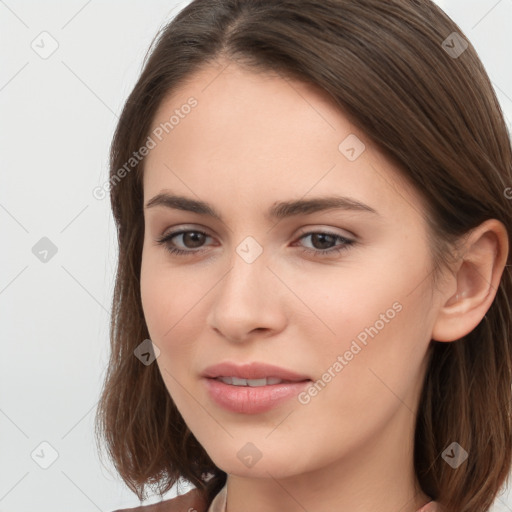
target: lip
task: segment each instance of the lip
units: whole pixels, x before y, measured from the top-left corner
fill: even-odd
[[[264,363],[253,362],[248,364],[238,365],[228,362],[224,362],[205,369],[201,375],[207,391],[211,399],[220,406],[232,412],[244,414],[256,414],[268,411],[288,400],[295,397],[311,383],[311,379],[307,376],[299,374],[290,370]],[[255,387],[247,386],[238,386],[226,384],[216,379],[218,377],[227,377],[229,376],[248,379],[259,379],[269,377],[274,377],[287,381],[282,383]]]
[[[202,378],[211,399],[218,405],[232,412],[244,414],[259,414],[270,410],[278,406],[284,402],[296,396],[306,388],[311,382],[310,380],[292,382],[254,387],[229,385],[212,378]]]
[[[285,381],[294,382],[312,380],[308,376],[299,374],[290,370],[276,366],[264,363],[254,362],[238,365],[231,362],[222,362],[222,363],[207,367],[201,374],[202,377],[214,379],[218,377],[228,377],[232,376],[240,378],[251,379],[259,379],[271,377],[278,378]]]

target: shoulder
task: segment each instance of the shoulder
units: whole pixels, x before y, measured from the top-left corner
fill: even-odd
[[[194,488],[188,492],[171,499],[165,500],[154,504],[125,509],[120,509],[112,512],[207,512],[207,504],[200,494],[198,490]]]

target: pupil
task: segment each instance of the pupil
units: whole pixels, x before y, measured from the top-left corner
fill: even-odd
[[[196,247],[201,245],[201,240],[203,236],[202,233],[197,233],[193,232],[191,233],[187,233],[184,235],[185,239],[185,245],[187,245],[188,247],[187,239],[192,239],[192,247]],[[194,242],[194,238],[196,239]],[[193,244],[195,243],[196,245]]]
[[[325,242],[325,237],[330,238],[332,238],[332,235],[324,234],[314,234],[313,237],[313,241],[319,238],[324,238],[324,244]],[[328,247],[319,247],[322,248],[330,248]],[[327,242],[327,245],[329,245],[329,242]],[[322,242],[319,244],[322,245]],[[312,244],[315,245],[315,243]],[[332,243],[332,240],[331,241]]]

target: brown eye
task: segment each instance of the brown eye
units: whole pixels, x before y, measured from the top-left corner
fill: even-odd
[[[347,249],[356,242],[334,233],[324,232],[310,232],[305,234],[300,237],[300,240],[311,237],[313,248],[303,248],[303,252],[310,253],[316,256],[328,256],[336,254]],[[332,245],[338,239],[342,244],[332,247]]]
[[[209,238],[209,235],[199,230],[179,230],[181,231],[172,232],[157,240],[157,243],[163,245],[170,253],[182,255],[201,252],[197,249],[201,247],[205,240],[205,238]],[[174,239],[182,236],[182,245],[185,246],[185,249],[176,248]]]

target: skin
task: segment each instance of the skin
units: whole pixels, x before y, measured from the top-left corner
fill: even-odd
[[[232,63],[218,62],[200,70],[161,104],[152,127],[164,122],[193,95],[199,103],[146,156],[143,184],[145,204],[163,190],[211,203],[221,214],[224,222],[203,215],[158,206],[144,209],[145,229],[141,274],[141,296],[149,334],[161,353],[156,360],[167,388],[189,428],[219,468],[228,473],[228,512],[266,512],[282,510],[414,512],[430,500],[419,488],[413,469],[414,424],[431,340],[450,342],[470,332],[482,319],[492,302],[509,251],[505,228],[495,219],[482,224],[467,238],[462,257],[435,288],[422,199],[363,133],[358,131],[323,92],[308,84],[243,69]],[[349,349],[353,340],[397,302],[402,308],[346,365],[305,405],[294,398],[264,414],[244,415],[224,410],[209,398],[199,374],[208,366],[222,361],[274,363],[318,380]],[[273,202],[330,195],[334,192],[357,199],[379,212],[331,210],[273,221],[263,215]],[[172,256],[156,239],[181,228],[206,231],[209,236],[198,240],[177,235],[169,244],[192,253]],[[308,232],[332,232],[356,242],[339,253],[323,257],[301,252],[306,248],[319,253],[342,243],[337,238],[300,237]],[[351,133],[365,143],[365,150],[352,162],[337,147]],[[250,264],[235,251],[248,235],[254,238],[264,251]],[[261,453],[260,461],[248,468],[236,455],[250,441]]]

